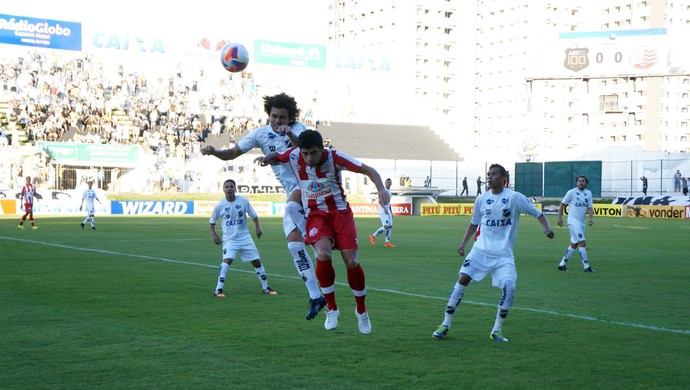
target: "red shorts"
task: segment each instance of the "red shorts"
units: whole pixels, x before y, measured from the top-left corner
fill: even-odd
[[[309,245],[314,243],[322,238],[330,238],[333,242],[333,248],[339,250],[358,250],[357,232],[352,211],[349,207],[348,209],[334,212],[326,212],[319,210],[310,210],[308,214],[306,230],[307,234],[304,242]]]
[[[33,204],[29,203],[25,203],[24,205],[24,209],[26,213],[30,213],[32,212],[32,208]]]

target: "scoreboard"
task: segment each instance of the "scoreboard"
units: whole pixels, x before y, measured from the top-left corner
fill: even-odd
[[[675,48],[672,40],[666,27],[656,29],[604,31],[584,32],[568,32],[558,34],[557,38],[547,39],[534,46],[533,53],[527,72],[528,78],[567,78],[656,76],[690,72],[685,66],[671,68],[670,58]]]

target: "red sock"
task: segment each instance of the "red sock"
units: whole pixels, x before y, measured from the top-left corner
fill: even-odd
[[[366,296],[365,283],[365,276],[360,264],[358,264],[355,268],[347,269],[348,283],[353,292],[355,299],[357,312],[361,314],[362,313],[366,312],[365,300]]]
[[[316,275],[322,290],[323,295],[327,302],[328,310],[337,310],[334,288],[335,274],[331,259],[324,259],[326,260],[317,259],[316,270]]]

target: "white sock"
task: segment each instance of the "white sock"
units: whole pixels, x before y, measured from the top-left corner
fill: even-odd
[[[442,325],[449,327],[454,316],[457,308],[461,302],[463,297],[466,286],[461,285],[460,283],[456,282],[450,297],[445,311],[444,318]]]
[[[390,229],[386,229],[386,236],[385,240],[386,242],[390,242],[390,237],[392,233],[392,228],[388,228]]]
[[[559,266],[565,266],[567,262],[574,252],[574,249],[570,246],[568,246],[564,255],[564,256],[559,264]]]
[[[224,262],[222,262],[219,268],[219,275],[217,281],[216,291],[220,289],[223,289],[228,270],[229,270],[230,265]]]
[[[376,237],[382,233],[383,233],[384,229],[385,228],[382,227],[378,228],[376,232],[373,233],[373,236]]]
[[[587,254],[586,247],[578,247],[582,263],[585,269],[589,267],[588,258]]]
[[[492,329],[492,333],[497,332],[501,332],[503,324],[507,316],[512,305],[515,291],[515,285],[513,281],[509,279],[505,284],[502,290],[502,294],[497,308],[497,312],[494,325]]]
[[[264,290],[268,288],[268,286],[267,277],[263,265],[255,269],[255,271],[258,278],[262,286],[263,291]]]
[[[319,289],[318,282],[315,276],[315,272],[312,260],[306,250],[305,244],[302,242],[288,242],[288,248],[293,257],[293,261],[298,273],[304,282],[309,294],[310,298],[314,299],[318,298],[322,295]]]

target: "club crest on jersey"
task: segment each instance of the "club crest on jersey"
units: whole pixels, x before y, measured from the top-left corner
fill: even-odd
[[[320,183],[317,181],[312,181],[308,184],[307,189],[311,192],[318,192],[324,188],[325,186]]]
[[[509,218],[511,214],[510,209],[503,209],[502,212],[503,217],[505,218]]]

